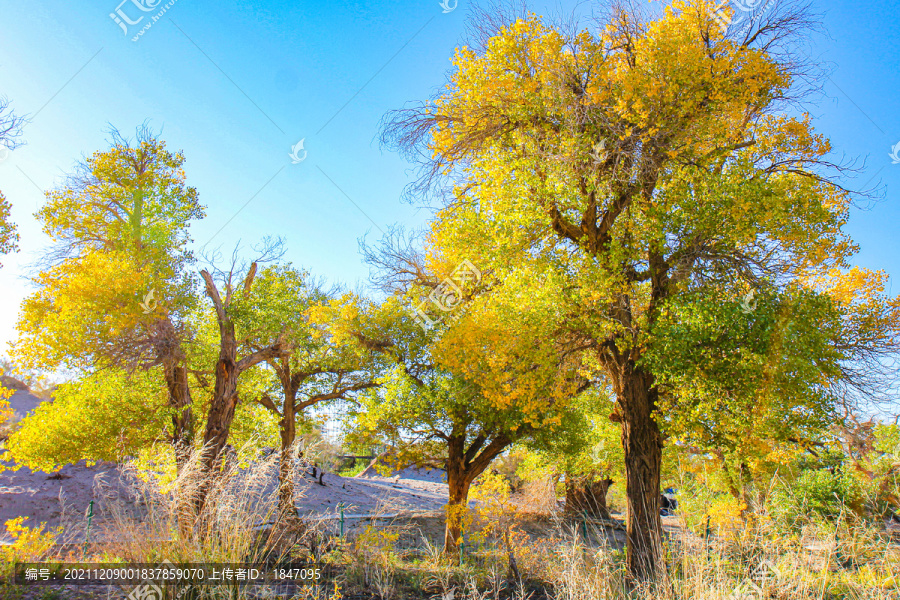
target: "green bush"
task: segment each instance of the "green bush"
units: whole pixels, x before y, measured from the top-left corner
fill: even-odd
[[[810,521],[834,521],[842,517],[853,517],[859,513],[864,499],[862,488],[857,480],[838,469],[830,470],[824,469],[805,472],[792,482],[782,482],[772,493],[768,502],[768,511],[778,525],[790,529],[796,529]]]

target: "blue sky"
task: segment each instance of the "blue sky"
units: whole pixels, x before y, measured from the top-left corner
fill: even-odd
[[[131,0],[35,1],[27,3],[0,0],[0,94],[8,98],[17,112],[32,117],[24,132],[24,144],[0,164],[0,188],[10,202],[22,236],[21,253],[0,258],[0,353],[13,336],[18,305],[28,291],[21,273],[46,244],[32,215],[43,201],[42,190],[53,188],[81,157],[104,147],[110,123],[126,134],[148,119],[172,148],[185,151],[188,182],[197,188],[209,217],[192,228],[194,241],[229,248],[240,239],[249,244],[268,234],[286,238],[289,261],[354,287],[368,272],[358,255],[357,240],[366,234],[373,240],[390,224],[421,225],[427,218],[427,211],[399,202],[402,189],[412,176],[410,164],[378,145],[379,121],[386,111],[429,96],[444,83],[453,51],[463,38],[467,0],[446,14],[437,0],[329,3],[231,0],[203,4],[194,0],[169,0],[167,12],[135,41],[131,39],[167,2],[159,1],[156,11],[142,13]],[[898,2],[866,2],[814,2],[828,33],[810,40],[810,55],[833,65],[830,79],[823,81],[825,96],[810,108],[819,130],[830,137],[838,153],[867,162],[855,184],[882,182],[886,199],[868,210],[854,210],[848,230],[861,246],[858,264],[897,276],[900,266],[896,243],[900,213],[896,200],[900,169],[888,155],[900,138],[900,75],[897,63]],[[148,15],[126,34],[109,15],[118,9],[131,20]],[[535,3],[536,11],[572,10],[576,2]],[[300,164],[291,164],[290,148],[303,138],[307,156]]]

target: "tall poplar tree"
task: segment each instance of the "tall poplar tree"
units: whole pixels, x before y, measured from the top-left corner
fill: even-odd
[[[90,155],[59,187],[47,193],[47,202],[36,214],[52,243],[31,280],[36,291],[24,300],[18,323],[19,338],[13,350],[17,361],[26,367],[52,371],[66,369],[87,373],[108,367],[138,369],[161,367],[172,413],[172,441],[182,462],[191,448],[194,428],[185,345],[190,336],[186,321],[196,302],[193,278],[187,269],[194,259],[188,248],[190,222],[205,216],[195,188],[186,185],[183,154],[169,151],[148,127],[142,126],[132,142],[114,130],[110,148]]]

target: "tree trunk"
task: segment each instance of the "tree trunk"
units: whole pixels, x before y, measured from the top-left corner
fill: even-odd
[[[447,509],[443,554],[455,564],[459,561],[459,541],[462,535],[464,512],[466,510],[469,490],[471,483],[465,462],[465,435],[452,437],[448,445],[447,474],[449,493],[449,499]]]
[[[609,488],[614,482],[610,478],[596,479],[593,475],[586,477],[574,477],[566,475],[566,488],[565,511],[572,514],[586,514],[592,517],[611,520],[606,501]]]
[[[202,514],[217,471],[221,468],[225,450],[238,399],[237,388],[239,371],[234,360],[226,355],[226,346],[223,342],[221,355],[215,366],[215,387],[208,412],[201,465],[202,477],[195,500],[197,515]]]
[[[281,449],[279,468],[279,513],[284,518],[292,518],[297,516],[294,502],[294,479],[293,448],[296,437],[295,408],[295,391],[288,386],[285,390],[285,398],[282,419],[280,423]]]
[[[443,554],[455,563],[459,561],[459,541],[462,535],[462,525],[467,507],[468,495],[471,484],[490,465],[491,461],[513,442],[504,434],[498,435],[485,445],[489,438],[482,434],[473,439],[466,449],[466,435],[462,427],[463,432],[451,435],[448,441],[448,455],[446,463],[449,497]]]
[[[623,410],[623,443],[625,458],[627,507],[627,548],[626,567],[630,585],[641,585],[658,581],[664,573],[660,511],[660,480],[663,439],[659,428],[653,416],[659,393],[654,387],[652,375],[640,369],[630,360],[626,360],[619,367],[614,383],[617,399]]]
[[[194,427],[192,408],[192,400],[189,386],[187,369],[181,366],[174,366],[165,368],[165,376],[169,397],[169,405],[177,410],[172,416],[173,425],[172,442],[175,454],[177,473],[181,474],[190,457],[193,445]]]
[[[175,409],[172,418],[173,424],[172,443],[175,456],[176,472],[178,476],[182,475],[190,460],[193,448],[194,428],[192,409],[192,401],[188,379],[188,373],[186,367],[169,364],[164,364],[164,374],[169,396],[169,405]],[[176,493],[176,515],[178,523],[179,531],[183,539],[189,539],[191,535],[195,517],[195,507],[189,494],[184,494],[180,488]]]
[[[238,345],[235,332],[235,326],[228,312],[231,300],[232,289],[229,284],[224,302],[220,295],[212,276],[207,270],[202,270],[201,275],[206,285],[206,292],[214,305],[219,331],[219,355],[215,368],[215,386],[207,416],[202,465],[204,481],[201,483],[196,502],[199,514],[205,504],[215,471],[220,467],[223,451],[226,447],[238,400],[237,388],[239,375],[244,371],[261,362],[283,355],[286,349],[282,335],[270,346],[256,351],[238,361]],[[257,265],[254,261],[243,284],[244,293],[247,294],[256,271]]]
[[[218,460],[226,446],[231,424],[233,420],[238,399],[237,388],[239,371],[233,356],[228,356],[224,347],[215,368],[215,386],[209,409],[204,441],[204,464],[207,470],[212,470],[217,466]]]

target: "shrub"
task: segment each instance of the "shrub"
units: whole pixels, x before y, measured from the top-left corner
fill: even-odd
[[[14,539],[10,545],[0,545],[0,566],[0,577],[10,577],[13,566],[18,562],[36,562],[45,558],[54,547],[56,538],[61,532],[63,528],[57,528],[53,530],[45,531],[46,523],[41,523],[36,527],[29,527],[24,524],[28,517],[18,517],[5,522],[6,531]]]
[[[834,521],[842,517],[854,517],[860,513],[864,498],[862,488],[856,479],[840,470],[826,470],[806,471],[791,483],[782,483],[776,487],[769,499],[768,512],[780,528],[794,530],[811,520]]]

